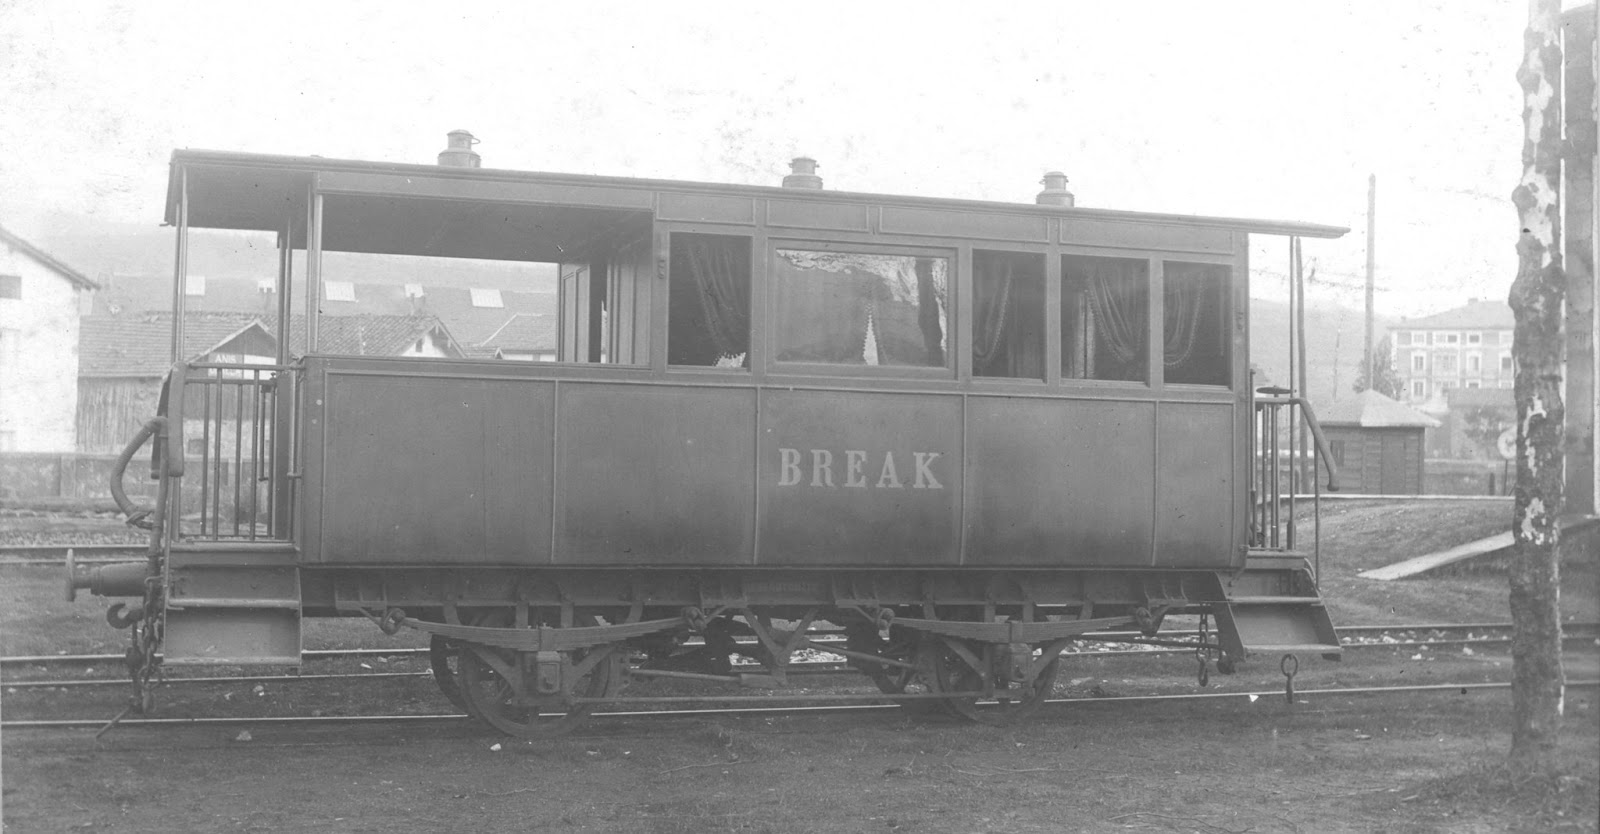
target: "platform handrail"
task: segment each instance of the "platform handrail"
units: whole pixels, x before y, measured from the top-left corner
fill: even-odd
[[[1339,490],[1338,468],[1328,440],[1309,401],[1289,389],[1270,386],[1256,389],[1254,401],[1255,418],[1252,424],[1253,451],[1256,456],[1252,477],[1252,546],[1272,550],[1297,551],[1295,495],[1295,482],[1308,462],[1312,468],[1308,476],[1313,488],[1313,560],[1320,569],[1320,522],[1314,518],[1319,515],[1322,486],[1316,470],[1320,464],[1327,474],[1327,488],[1331,493]],[[1304,455],[1282,443],[1280,432],[1286,430],[1292,442],[1295,425],[1302,425],[1313,443]],[[1280,416],[1286,408],[1289,413],[1287,421],[1281,421]],[[1284,498],[1289,506],[1281,507]]]
[[[148,517],[156,510],[137,506],[127,495],[124,482],[127,467],[142,446],[152,438],[160,437],[164,439],[168,424],[166,418],[158,416],[146,422],[125,447],[114,463],[109,479],[112,498],[126,518],[127,524],[149,530],[155,525]],[[157,469],[162,450],[159,441],[152,453],[152,472]]]
[[[181,478],[185,473],[184,410],[184,394],[188,372],[186,363],[179,362],[174,365],[169,373],[168,382],[173,395],[169,397],[166,388],[163,392],[164,404],[169,420],[169,428],[164,457],[166,462],[165,475],[171,478]]]
[[[1327,487],[1332,492],[1339,492],[1337,467],[1331,452],[1331,448],[1309,401],[1302,397],[1289,395],[1288,389],[1270,388],[1260,388],[1258,392],[1269,396],[1256,398],[1256,407],[1259,412],[1264,407],[1288,406],[1300,408],[1303,419],[1313,438],[1316,453],[1324,465],[1328,474]]]
[[[209,542],[282,542],[289,534],[290,502],[282,490],[284,476],[281,455],[288,450],[277,444],[294,436],[294,366],[240,362],[192,362],[175,365],[169,380],[172,387],[168,419],[172,445],[178,446],[165,468],[174,485],[171,519],[174,537]],[[283,402],[279,395],[288,394],[291,399]]]

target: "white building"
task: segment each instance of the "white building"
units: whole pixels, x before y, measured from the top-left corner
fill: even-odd
[[[1422,318],[1401,321],[1390,328],[1394,368],[1403,385],[1401,400],[1414,406],[1426,405],[1435,410],[1445,409],[1446,392],[1452,389],[1511,388],[1514,381],[1512,346],[1514,315],[1505,300],[1470,299],[1465,306]]]
[[[0,451],[69,452],[75,449],[75,418],[77,399],[79,316],[90,304],[99,285],[0,226]]]

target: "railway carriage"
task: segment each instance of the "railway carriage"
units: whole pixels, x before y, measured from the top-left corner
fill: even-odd
[[[156,663],[298,665],[305,617],[369,617],[382,629],[428,632],[440,688],[472,714],[504,732],[531,737],[567,728],[595,705],[629,698],[628,683],[660,676],[781,685],[795,651],[821,646],[846,657],[888,696],[994,723],[1026,716],[1049,692],[1064,646],[1114,628],[1154,634],[1166,615],[1201,615],[1199,649],[1225,669],[1254,653],[1338,653],[1338,642],[1318,595],[1308,543],[1283,508],[1284,425],[1319,438],[1312,413],[1292,391],[1252,387],[1248,311],[1248,236],[1338,237],[1345,229],[1308,224],[1078,208],[1055,173],[1032,205],[825,190],[808,159],[779,188],[485,169],[459,134],[436,166],[187,150],[174,153],[165,216],[177,233],[173,364],[160,408],[121,458],[126,466],[149,440],[154,506],[139,509],[114,478],[113,493],[151,534],[149,559],[130,565],[69,568],[69,588],[140,599],[112,607],[112,622],[133,628],[134,678],[146,691]],[[522,274],[551,292],[552,361],[336,355],[321,344],[336,277],[353,257],[424,274]],[[279,268],[270,295],[279,353],[270,364],[203,364],[182,356],[192,229],[246,230],[276,236]]]

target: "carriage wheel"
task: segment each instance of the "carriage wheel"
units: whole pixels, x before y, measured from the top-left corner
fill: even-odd
[[[1008,691],[997,691],[995,702],[980,702],[977,696],[967,695],[943,698],[940,702],[957,715],[976,722],[993,726],[1009,726],[1033,716],[1052,691],[1061,662],[1059,657],[1046,665],[1029,685],[1016,687]],[[979,674],[946,644],[943,638],[931,637],[923,642],[919,665],[929,670],[925,676],[932,691],[947,693],[980,691],[984,683]]]
[[[917,657],[918,638],[916,633],[898,626],[891,627],[890,638],[884,641],[875,628],[861,626],[851,629],[847,635],[847,647],[853,650],[914,664]],[[850,663],[870,679],[882,693],[892,695],[911,693],[926,693],[935,691],[923,681],[918,669],[881,665],[869,661],[854,661]],[[896,701],[908,714],[924,717],[948,712],[946,705],[939,699],[907,699]]]
[[[569,732],[583,722],[591,705],[565,703],[560,694],[536,697],[531,704],[519,698],[513,683],[495,669],[495,664],[513,668],[518,662],[518,653],[511,650],[474,645],[460,653],[457,666],[459,683],[470,714],[505,734],[526,739],[550,738]],[[621,681],[620,667],[624,654],[613,651],[572,685],[571,692],[580,697],[598,698],[614,692],[613,686]],[[512,621],[511,611],[500,609],[479,618],[475,625],[506,628]],[[590,650],[578,650],[571,653],[571,660],[576,663],[587,656]]]
[[[429,659],[435,683],[442,694],[459,710],[471,714],[470,708],[463,694],[459,678],[459,659],[463,652],[459,644],[439,635],[432,635],[429,647]]]

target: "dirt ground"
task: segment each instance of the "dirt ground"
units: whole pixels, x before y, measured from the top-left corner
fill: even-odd
[[[1063,831],[1340,832],[1595,831],[1594,762],[1600,761],[1593,689],[1570,697],[1562,754],[1588,777],[1551,782],[1542,799],[1510,792],[1492,773],[1508,744],[1507,692],[1414,696],[1312,696],[1292,708],[1280,698],[1238,698],[1198,703],[1079,703],[1047,706],[1037,721],[1019,730],[912,721],[896,711],[859,715],[596,721],[582,735],[536,744],[487,737],[463,722],[402,726],[312,729],[255,728],[249,741],[237,741],[237,729],[121,730],[96,743],[89,732],[9,732],[4,742],[6,832],[328,831],[333,832],[451,831],[678,832],[1051,832]]]

